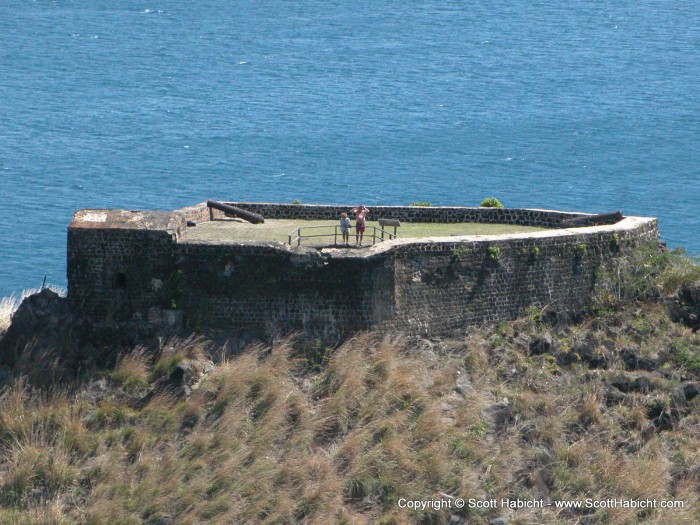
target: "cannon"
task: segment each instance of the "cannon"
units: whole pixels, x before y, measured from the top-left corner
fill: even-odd
[[[210,220],[213,216],[212,209],[215,209],[224,212],[227,216],[240,218],[254,224],[259,224],[264,223],[264,219],[261,215],[224,203],[212,200],[208,200],[207,205],[210,211]]]
[[[575,218],[563,220],[559,225],[560,228],[580,227],[584,226],[605,225],[615,224],[624,218],[620,210],[614,212],[594,215],[577,217]]]

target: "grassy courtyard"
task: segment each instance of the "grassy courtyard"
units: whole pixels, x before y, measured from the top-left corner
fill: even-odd
[[[332,244],[334,240],[334,231],[338,221],[318,220],[271,219],[266,219],[265,223],[256,225],[237,219],[226,219],[200,223],[185,232],[183,239],[187,241],[236,241],[251,240],[287,242],[291,233],[293,238],[297,237],[296,229],[301,228],[302,236],[313,235],[325,235],[309,239],[303,239],[303,244]],[[410,238],[439,236],[484,235],[507,234],[540,231],[545,228],[500,224],[461,223],[404,223],[397,230],[398,238]],[[374,226],[378,228],[379,224],[375,221],[368,221],[365,238],[371,241]],[[342,241],[338,228],[338,242]],[[351,231],[351,237],[354,238],[354,227]],[[387,228],[388,232],[393,232],[393,228]]]

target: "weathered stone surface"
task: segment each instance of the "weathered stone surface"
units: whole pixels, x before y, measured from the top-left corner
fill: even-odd
[[[675,388],[672,395],[672,401],[675,408],[680,409],[685,409],[692,400],[700,394],[700,383],[687,383]]]
[[[67,300],[47,288],[40,292],[26,298],[15,313],[7,333],[0,341],[0,366],[4,365],[11,368],[17,365],[28,366],[51,366],[56,362],[60,362],[61,366],[56,372],[70,376],[81,370],[97,365],[112,365],[120,348],[147,343],[153,334],[141,330],[144,326],[132,323],[126,324],[113,321],[97,326],[92,322],[100,320],[91,311],[76,312]],[[50,380],[50,374],[46,374],[46,379]]]
[[[487,420],[491,421],[493,430],[496,434],[502,434],[508,425],[514,421],[514,412],[512,406],[508,400],[504,400],[487,407],[484,411],[484,415]]]
[[[610,406],[624,402],[626,398],[625,394],[618,390],[614,388],[609,388],[603,395],[606,405]]]
[[[561,366],[570,366],[581,361],[578,355],[571,351],[566,352],[561,352],[557,353],[556,358],[557,364]]]
[[[658,368],[658,362],[657,360],[640,356],[638,351],[630,348],[625,348],[620,351],[619,355],[628,370],[638,370],[653,371]]]
[[[24,299],[12,317],[12,321],[5,335],[0,341],[0,364],[12,367],[18,357],[32,338],[40,337],[48,331],[57,330],[62,321],[66,321],[70,315],[68,311],[66,301],[53,291],[48,288],[41,291]]]
[[[631,377],[625,374],[617,374],[607,379],[607,384],[611,387],[623,393],[631,393],[635,392],[642,393],[648,393],[658,388],[657,383],[644,376]]]
[[[554,351],[553,343],[551,333],[550,335],[548,331],[543,334],[535,338],[530,342],[529,347],[531,353],[535,355],[548,354],[552,354]]]
[[[619,374],[608,379],[608,384],[612,387],[620,391],[620,392],[627,393],[631,391],[630,384],[631,386],[631,381],[629,377],[623,374]]]
[[[466,395],[472,391],[473,391],[473,387],[465,371],[457,371],[457,377],[455,383],[455,392],[461,395]]]
[[[176,332],[181,330],[183,326],[183,312],[178,310],[168,309],[164,309],[156,307],[152,307],[148,309],[147,319],[149,323],[157,327],[172,330]]]
[[[85,395],[86,399],[90,401],[95,403],[100,401],[106,394],[109,391],[110,387],[106,379],[100,379],[90,383],[85,390]]]
[[[689,403],[700,394],[700,383],[692,382],[680,386],[674,389],[668,405],[664,399],[658,398],[650,400],[647,405],[647,417],[652,421],[654,428],[660,431],[667,430],[672,430],[677,428],[682,419],[688,415],[690,411]]]
[[[688,326],[694,330],[700,329],[700,281],[696,283],[682,286],[675,297],[669,299],[666,304],[671,318],[676,322],[680,322]]]
[[[606,356],[600,352],[598,352],[594,343],[590,341],[583,341],[573,346],[570,352],[578,356],[579,360],[587,364],[591,368],[604,368],[608,366],[608,360]]]
[[[195,372],[191,364],[184,362],[186,363],[181,363],[175,367],[169,376],[169,380],[170,384],[176,387],[179,387],[192,384],[195,376]]]
[[[630,392],[648,393],[657,388],[656,383],[652,382],[648,377],[644,376],[639,376],[633,380],[630,384]]]
[[[691,401],[695,398],[700,395],[700,383],[696,382],[691,383],[686,383],[683,387],[685,396],[687,401]]]

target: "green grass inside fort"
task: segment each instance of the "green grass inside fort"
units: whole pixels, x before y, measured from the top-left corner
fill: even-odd
[[[315,235],[326,235],[328,236],[304,239],[304,243],[314,243],[325,244],[334,242],[334,231],[338,221],[319,220],[267,219],[264,224],[256,225],[235,219],[227,219],[201,223],[188,229],[184,237],[189,240],[215,241],[242,240],[279,241],[286,242],[291,234],[296,239],[297,229],[301,228],[302,236]],[[400,238],[464,235],[490,235],[540,231],[546,228],[516,225],[472,223],[404,223],[396,229]],[[371,237],[374,232],[372,226],[379,227],[378,222],[368,221],[365,237]],[[393,227],[387,227],[386,231],[393,232]],[[353,227],[350,234],[354,238],[355,232]],[[338,238],[340,243],[340,233],[338,228]]]

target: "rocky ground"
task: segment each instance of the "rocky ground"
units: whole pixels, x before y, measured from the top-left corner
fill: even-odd
[[[361,333],[337,348],[324,348],[296,337],[239,351],[201,336],[140,341],[95,334],[67,310],[64,300],[46,291],[25,301],[0,343],[3,391],[0,397],[0,523],[264,523],[579,524],[694,524],[700,522],[700,337],[696,332],[700,307],[697,267],[664,259],[645,271],[643,287],[633,274],[622,284],[600,278],[600,290],[588,313],[575,320],[533,309],[517,321],[485,326],[451,338],[412,339]],[[595,500],[656,501],[657,508],[557,508],[554,502]],[[507,508],[503,500],[552,502],[542,508]],[[408,508],[407,501],[449,501],[449,508]],[[661,501],[682,502],[682,508],[660,509]]]

